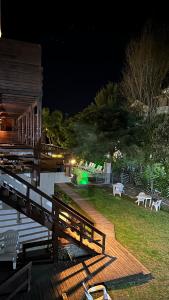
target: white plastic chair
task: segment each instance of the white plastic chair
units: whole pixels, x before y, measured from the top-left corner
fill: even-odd
[[[115,183],[117,184],[113,184],[113,195],[115,196],[117,194],[121,197],[122,192],[124,192],[124,185],[121,183]]]
[[[144,204],[146,195],[144,192],[140,192],[136,197],[138,199],[134,202],[138,203],[138,206],[141,202],[142,203]]]
[[[83,169],[87,170],[89,166],[87,160],[83,166]]]
[[[111,300],[111,299],[108,293],[107,292],[106,287],[102,285],[97,285],[88,289],[86,287],[84,282],[82,283],[85,290],[85,295],[87,300]],[[90,294],[95,293],[97,292],[102,292],[103,295],[100,296],[96,298],[92,298],[94,297]]]
[[[156,200],[158,201],[153,201],[151,207],[151,211],[153,208],[154,207],[156,211],[160,210],[161,205],[162,201],[163,200]]]
[[[81,160],[78,165],[79,169],[80,168],[83,166],[84,160]]]
[[[3,239],[1,243],[0,254],[0,261],[12,261],[13,263],[13,269],[16,269],[16,265],[17,255],[19,251],[19,235],[18,231],[12,230],[8,230],[2,234]]]
[[[95,168],[95,172],[98,173],[102,173],[103,169],[104,168],[100,165],[99,165]]]

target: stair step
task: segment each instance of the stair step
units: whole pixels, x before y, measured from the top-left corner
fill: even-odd
[[[0,215],[0,221],[9,220],[17,220],[17,213],[13,214],[6,214]],[[26,218],[20,217],[20,220],[24,221],[22,222],[26,222],[33,221],[34,222],[31,218],[25,217]]]
[[[16,214],[17,213],[15,209],[4,209],[0,210],[0,216],[3,215],[9,215]]]
[[[0,232],[4,231],[4,228],[6,232],[6,230],[10,230],[12,229],[20,231],[27,230],[36,229],[36,228],[40,229],[44,229],[45,228],[46,230],[46,227],[43,227],[41,226],[37,223],[30,223],[32,224],[28,223],[20,224],[14,223],[16,224],[4,224],[4,226],[0,226]],[[5,222],[6,221],[2,222],[5,223]]]
[[[44,234],[44,237],[39,237],[35,236],[28,240],[24,240],[22,241],[23,243],[24,244],[36,241],[36,242],[41,241],[42,241],[46,240],[44,241],[48,240],[48,236],[47,235],[45,236]]]
[[[4,220],[0,219],[0,228],[2,228],[6,226],[13,226],[23,224],[27,225],[28,223],[30,227],[30,224],[34,223],[34,222],[27,220],[22,220],[20,221],[22,222],[18,223],[16,218],[14,219],[7,219],[9,220],[3,219]]]
[[[40,232],[36,232],[32,233],[31,238],[28,238],[30,239],[27,238],[31,236],[29,234],[21,235],[20,238],[19,237],[21,243],[24,242],[30,242],[34,240],[39,240],[48,239],[48,231],[41,231],[43,232],[38,233]]]

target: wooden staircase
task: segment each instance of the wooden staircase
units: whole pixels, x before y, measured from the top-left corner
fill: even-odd
[[[54,256],[57,257],[58,243],[58,237],[62,237],[68,240],[87,251],[90,254],[94,255],[100,253],[104,253],[105,249],[105,234],[96,228],[92,222],[56,197],[52,198],[23,179],[9,170],[0,166],[1,177],[0,178],[0,200],[1,200],[21,213],[32,219],[52,231],[53,249]],[[23,193],[23,189],[19,191],[15,186],[15,181],[16,182],[25,187],[25,193]],[[41,203],[38,203],[37,199],[41,199]],[[45,205],[50,203],[50,206]]]

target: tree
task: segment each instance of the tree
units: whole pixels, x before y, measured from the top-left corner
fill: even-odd
[[[63,115],[61,111],[56,110],[52,112],[50,112],[49,108],[43,108],[42,113],[42,127],[43,133],[48,139],[50,144],[54,144],[58,146],[63,146],[63,145],[65,138],[64,126]]]
[[[134,114],[127,111],[126,101],[120,94],[117,84],[110,83],[96,94],[95,101],[92,103],[81,112],[70,118],[65,123],[67,137],[66,139],[67,147],[71,148],[73,152],[82,158],[86,159],[90,159],[93,161],[104,161],[106,153],[110,153],[111,158],[113,153],[118,149],[124,152],[131,153],[131,148],[133,144],[140,146],[141,141],[144,140],[142,130],[143,132],[143,127],[138,119]],[[138,147],[133,148],[137,149]]]
[[[128,45],[126,52],[126,64],[123,73],[123,77],[121,85],[121,89],[123,94],[128,100],[130,103],[134,103],[136,101],[144,105],[143,110],[146,106],[148,110],[148,116],[147,120],[151,123],[156,111],[157,103],[158,102],[157,98],[161,93],[162,89],[162,85],[166,77],[169,70],[169,45],[168,41],[165,36],[162,32],[154,32],[151,26],[147,26],[139,39],[133,40]]]
[[[110,107],[116,106],[117,107],[119,99],[119,92],[118,85],[113,83],[114,82],[109,82],[106,86],[101,89],[96,95],[94,100],[97,107],[101,107],[105,106]]]
[[[166,174],[164,166],[160,163],[151,163],[151,164],[149,163],[146,167],[144,173],[145,177],[150,184],[151,193],[153,193],[154,186],[155,182],[157,185],[157,180],[159,180],[165,178]]]
[[[151,137],[152,152],[154,157],[156,161],[161,161],[159,162],[166,164],[164,165],[169,164],[169,120],[169,115],[158,115],[160,116],[156,116],[153,126],[153,129]]]

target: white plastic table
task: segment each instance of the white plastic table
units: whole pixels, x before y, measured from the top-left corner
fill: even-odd
[[[147,201],[149,201],[149,208],[151,205],[152,201],[152,197],[149,195],[145,195],[145,200],[144,198],[145,205],[145,207],[146,209]]]

